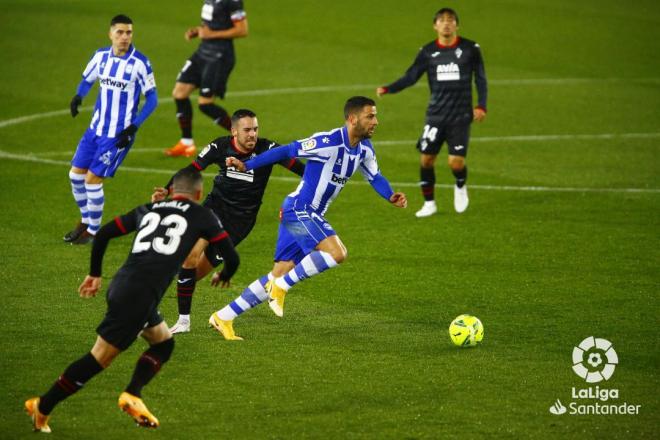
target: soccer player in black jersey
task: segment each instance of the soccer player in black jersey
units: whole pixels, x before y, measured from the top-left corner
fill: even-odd
[[[220,279],[225,287],[239,265],[239,258],[216,216],[209,210],[198,205],[202,189],[202,175],[196,170],[183,169],[174,176],[172,200],[142,205],[106,224],[98,232],[93,243],[90,272],[79,288],[80,297],[86,298],[95,297],[101,286],[102,259],[110,239],[136,231],[131,252],[123,266],[118,270],[111,282],[107,294],[107,313],[97,329],[98,337],[90,352],[69,365],[49,390],[41,396],[28,399],[24,406],[32,420],[35,431],[50,432],[49,415],[57,404],[82,388],[86,382],[109,366],[115,357],[128,348],[140,334],[149,343],[149,347],[138,360],[131,381],[119,397],[118,406],[141,426],[155,428],[160,423],[147,408],[141,399],[141,391],[169,359],[174,348],[174,340],[157,309],[163,295],[183,261],[193,248],[200,250],[208,245],[226,260]]]
[[[202,40],[197,50],[185,63],[177,77],[173,93],[176,105],[177,117],[182,133],[180,141],[173,147],[164,151],[167,156],[193,156],[196,151],[192,135],[192,107],[189,97],[196,88],[200,89],[198,101],[200,111],[212,119],[215,123],[230,131],[231,123],[227,111],[213,102],[216,96],[223,99],[226,92],[227,82],[235,63],[233,39],[248,36],[248,24],[242,0],[204,0],[201,12],[202,25],[187,30],[185,35],[187,41],[198,37]]]
[[[231,167],[226,167],[225,158],[232,156],[245,161],[279,145],[275,142],[258,137],[258,122],[255,112],[241,108],[232,115],[232,136],[220,137],[209,143],[199,155],[186,169],[203,170],[215,163],[219,168],[212,190],[202,205],[210,208],[220,219],[232,242],[236,246],[247,237],[254,225],[272,169],[272,165],[247,172],[241,172]],[[190,331],[190,317],[192,298],[197,280],[201,279],[222,262],[210,247],[203,254],[193,253],[183,264],[177,280],[177,296],[179,315],[177,323],[169,330],[173,333],[181,333]],[[295,160],[289,160],[279,163],[299,176],[303,174],[305,168],[302,162]],[[169,183],[163,188],[156,188],[152,201],[165,199],[168,192]],[[212,284],[218,284],[218,274],[212,278]]]
[[[427,73],[431,96],[427,109],[424,129],[417,143],[417,148],[421,154],[420,172],[422,193],[425,200],[423,207],[415,213],[417,217],[427,217],[438,212],[434,197],[435,174],[434,167],[437,156],[443,143],[447,143],[449,152],[448,163],[456,179],[454,190],[454,208],[460,214],[467,209],[469,201],[466,187],[467,167],[465,163],[468,147],[471,121],[481,122],[486,116],[487,82],[484,65],[479,45],[473,41],[458,36],[458,15],[453,9],[444,8],[435,13],[433,24],[439,38],[422,47],[414,62],[402,77],[390,84],[377,89],[378,96],[391,93],[396,93],[416,83],[423,74]],[[474,76],[479,102],[472,108],[472,87],[471,82]]]

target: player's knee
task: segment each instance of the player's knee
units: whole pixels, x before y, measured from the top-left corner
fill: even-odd
[[[334,248],[330,254],[337,264],[340,264],[346,260],[347,256],[347,251],[344,247],[340,247],[336,249],[335,250]]]
[[[434,167],[436,156],[434,155],[429,155],[423,154],[420,159],[420,163],[423,168],[430,168]]]
[[[452,171],[461,171],[465,166],[465,161],[463,157],[457,156],[450,156],[448,160],[448,164]]]

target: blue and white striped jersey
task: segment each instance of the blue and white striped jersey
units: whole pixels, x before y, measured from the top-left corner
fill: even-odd
[[[356,147],[350,148],[347,130],[344,126],[328,132],[320,132],[306,139],[294,142],[288,145],[297,149],[295,156],[307,159],[305,171],[302,179],[296,190],[288,196],[284,203],[296,209],[306,210],[311,209],[323,216],[331,203],[339,194],[350,178],[359,170],[367,181],[373,183],[377,177],[381,177],[374,150],[370,140],[366,139],[359,142]]]
[[[99,89],[93,116],[90,127],[99,136],[113,138],[126,127],[134,121],[137,113],[141,93],[145,95],[156,87],[151,65],[147,57],[138,51],[131,45],[127,53],[121,57],[114,56],[111,46],[97,50],[87,65],[82,76],[87,83],[92,84],[97,80],[99,81]]]

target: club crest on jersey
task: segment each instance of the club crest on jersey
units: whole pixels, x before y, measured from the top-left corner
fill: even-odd
[[[133,64],[128,64],[125,69],[125,73],[130,74],[132,72],[133,68]]]
[[[437,81],[454,81],[460,79],[460,70],[457,64],[452,62],[448,64],[441,64],[437,66]]]
[[[303,151],[311,150],[312,149],[316,147],[317,143],[315,139],[311,138],[311,139],[304,140],[301,144]]]
[[[462,50],[459,48],[458,47],[455,51],[455,54],[457,58],[460,58],[462,54]]]

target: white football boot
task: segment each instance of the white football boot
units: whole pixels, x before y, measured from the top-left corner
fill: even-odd
[[[425,201],[421,209],[417,211],[415,215],[417,218],[421,218],[430,216],[438,212],[436,202],[433,200],[429,201]]]
[[[467,208],[469,204],[469,200],[467,190],[467,186],[465,185],[461,188],[456,187],[458,186],[454,186],[454,205],[456,213],[463,213]]]
[[[170,332],[173,334],[190,332],[190,320],[186,320],[179,318],[175,324],[170,328]]]

